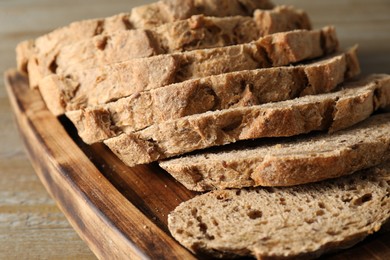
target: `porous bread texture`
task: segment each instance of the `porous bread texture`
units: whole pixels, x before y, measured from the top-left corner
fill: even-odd
[[[203,191],[218,189],[251,187],[256,186],[289,186],[303,184],[347,175],[359,170],[371,167],[390,160],[390,113],[373,116],[355,126],[331,135],[327,134],[312,135],[286,140],[275,140],[271,142],[258,142],[258,145],[250,144],[250,146],[227,147],[215,152],[207,152],[160,162],[160,166],[170,173],[173,177],[190,190]]]
[[[311,25],[308,16],[304,11],[285,6],[278,6],[270,10],[255,10],[253,17],[245,16],[224,17],[222,18],[199,15],[187,19],[165,24],[155,28],[121,31],[111,34],[100,35],[68,45],[58,51],[55,62],[56,74],[70,75],[77,71],[128,60],[134,58],[150,57],[155,55],[209,48],[221,47],[246,43],[253,41],[270,34],[298,29],[310,29]]]
[[[59,48],[83,39],[90,38],[94,36],[108,33],[112,33],[116,31],[140,28],[152,28],[170,22],[186,19],[197,14],[203,14],[209,16],[231,16],[238,15],[251,16],[256,9],[269,9],[273,8],[273,4],[267,0],[229,0],[229,4],[223,0],[164,0],[158,2],[138,7],[132,9],[130,13],[124,13],[113,16],[107,18],[87,20],[74,22],[67,26],[57,29],[50,33],[42,36],[36,39],[23,42],[17,46],[17,65],[18,69],[29,73],[29,78],[30,86],[34,88],[38,86],[40,80],[50,72],[53,61]]]
[[[151,125],[168,120],[205,112],[231,108],[256,105],[271,102],[276,102],[295,98],[303,95],[325,93],[331,91],[339,84],[345,80],[355,76],[360,72],[360,67],[357,61],[356,46],[345,53],[338,54],[324,58],[318,61],[298,66],[282,67],[245,71],[235,72],[193,80],[183,82],[143,92],[100,106],[89,107],[85,109],[66,112],[67,116],[77,128],[79,136],[87,143],[95,143],[119,135],[125,128],[127,132],[141,130]]]
[[[138,28],[149,28],[158,26],[167,23],[188,18],[194,15],[201,14],[208,16],[224,17],[238,15],[247,16],[251,16],[256,9],[271,9],[275,6],[271,1],[267,0],[202,0],[165,0],[156,3],[154,8],[150,8],[149,5],[134,8],[132,12],[132,23]]]
[[[66,111],[79,109],[94,105],[106,103],[144,91],[188,80],[235,71],[281,66],[334,53],[338,47],[338,43],[334,27],[325,27],[317,31],[300,30],[273,34],[261,38],[255,42],[232,46],[161,55],[147,58],[134,59],[127,61],[76,72],[70,76],[58,75],[50,75],[41,81],[39,87],[41,94],[49,110],[55,115],[61,115]]]
[[[242,108],[234,108],[218,111],[213,111],[172,120],[153,125],[143,130],[133,133],[125,133],[103,142],[128,166],[148,163],[183,154],[196,150],[233,143],[242,140],[270,137],[288,137],[320,130],[326,130],[333,132],[347,128],[367,118],[375,111],[382,108],[390,108],[390,75],[380,74],[378,75],[371,75],[362,80],[344,85],[342,90],[332,93],[306,96],[297,99]]]
[[[377,231],[390,220],[390,162],[380,166],[360,172],[350,176],[313,184],[282,188],[256,188],[250,189],[213,191],[196,197],[179,205],[168,217],[168,226],[171,233],[180,243],[193,252],[200,255],[206,254],[219,257],[226,256],[253,256],[259,259],[305,259],[317,257],[324,253],[353,246],[369,235]]]

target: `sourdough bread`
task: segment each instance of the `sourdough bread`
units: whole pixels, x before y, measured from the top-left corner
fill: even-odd
[[[284,6],[279,6],[271,10],[255,10],[253,17],[245,16],[225,17],[221,18],[198,15],[188,19],[165,24],[157,28],[121,31],[108,35],[100,35],[68,45],[58,51],[56,58],[56,74],[72,74],[72,72],[128,60],[134,58],[150,57],[155,55],[209,48],[229,46],[250,42],[270,34],[298,29],[311,29],[310,21],[304,11]]]
[[[135,59],[87,70],[78,71],[71,75],[51,75],[43,79],[40,83],[39,89],[50,111],[56,115],[62,115],[66,109],[74,110],[93,105],[102,104],[144,91],[191,79],[200,78],[229,72],[286,65],[304,60],[311,59],[335,52],[338,47],[338,41],[333,27],[326,27],[321,30],[312,31],[300,30],[273,34],[261,38],[255,42],[232,46],[162,55],[147,58]]]
[[[351,176],[326,181],[318,183],[286,188],[263,188],[215,191],[198,196],[179,205],[168,217],[168,226],[172,234],[177,240],[191,251],[200,255],[206,254],[219,257],[226,256],[253,256],[259,259],[305,259],[317,257],[324,253],[350,247],[377,231],[384,225],[389,222],[390,212],[390,162],[377,167],[362,171]]]
[[[331,135],[327,134],[321,134],[305,136],[283,140],[276,140],[272,142],[259,142],[253,141],[247,146],[242,145],[234,147],[229,146],[217,151],[207,152],[161,162],[160,166],[170,173],[177,180],[190,190],[203,191],[216,189],[237,188],[256,186],[289,186],[314,182],[346,175],[362,169],[368,168],[390,160],[390,113],[374,116],[355,126],[338,132]]]
[[[256,9],[271,9],[275,6],[270,0],[228,0],[230,1],[222,0],[163,0],[154,4],[137,7],[133,9],[131,15],[133,27],[140,28],[150,28],[174,21],[186,19],[192,16],[192,15],[203,14],[207,16],[214,16],[221,17],[238,15],[247,16],[251,16]]]
[[[45,76],[50,71],[58,49],[64,46],[86,38],[90,38],[96,35],[108,33],[112,33],[119,30],[125,30],[139,28],[152,28],[170,22],[186,19],[196,14],[203,14],[209,16],[232,16],[236,15],[251,16],[256,9],[270,9],[274,6],[269,0],[229,0],[229,4],[223,0],[164,0],[158,2],[134,8],[130,13],[124,13],[103,19],[95,19],[76,22],[33,40],[23,43],[17,47],[17,63],[20,70],[28,69],[30,84],[33,88],[39,85],[39,80]]]
[[[331,56],[316,62],[294,67],[282,67],[236,72],[187,81],[139,93],[104,105],[68,112],[66,114],[76,127],[81,138],[87,143],[96,143],[115,136],[124,131],[137,131],[157,123],[190,115],[229,108],[255,105],[292,99],[309,93],[314,94],[329,92],[346,79],[356,76],[360,71],[355,48],[351,48],[348,52]]]
[[[268,137],[287,137],[307,133],[318,130],[327,130],[331,132],[347,128],[367,118],[377,109],[390,107],[390,75],[371,75],[362,80],[344,85],[342,90],[332,93],[301,97],[297,99],[255,106],[214,111],[185,117],[153,125],[143,130],[133,133],[125,133],[104,142],[127,166],[148,163],[205,148],[233,143],[240,140]]]

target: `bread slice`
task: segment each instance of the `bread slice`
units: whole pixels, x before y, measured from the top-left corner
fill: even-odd
[[[348,52],[331,56],[316,62],[294,67],[282,67],[236,72],[187,81],[147,91],[103,105],[91,107],[85,109],[66,112],[67,116],[75,125],[81,138],[87,143],[96,143],[115,136],[124,131],[137,131],[157,123],[190,115],[229,108],[255,105],[292,99],[302,95],[323,93],[331,91],[346,79],[356,76],[360,72],[358,60],[356,54],[356,48],[352,48]]]
[[[229,0],[228,2],[225,0],[163,0],[156,3],[142,6],[133,9],[131,13],[131,20],[133,27],[142,28],[150,28],[174,21],[186,19],[194,15],[201,14],[208,16],[213,16],[220,17],[240,15],[245,16],[251,16],[256,9],[272,9],[275,5],[269,0]]]
[[[205,148],[233,143],[240,140],[268,137],[287,137],[319,130],[327,130],[331,132],[347,128],[367,118],[378,108],[390,108],[390,75],[371,75],[365,79],[345,85],[343,90],[332,93],[303,97],[298,99],[241,108],[234,108],[189,116],[153,125],[143,130],[133,133],[125,133],[104,142],[127,166],[148,163]]]
[[[134,58],[150,57],[155,55],[200,49],[227,46],[251,42],[266,35],[298,29],[311,29],[309,18],[304,11],[285,6],[278,6],[271,10],[255,10],[253,17],[245,16],[239,16],[218,18],[216,17],[194,16],[188,19],[165,24],[157,28],[121,31],[108,35],[100,35],[66,46],[58,51],[55,61],[47,62],[56,64],[56,74],[71,74],[76,71],[124,61]]]
[[[303,184],[347,175],[359,170],[371,167],[390,160],[390,113],[374,116],[351,128],[332,134],[320,134],[284,140],[277,140],[268,143],[251,141],[248,147],[243,145],[236,147],[227,147],[218,151],[207,152],[161,162],[160,165],[188,189],[198,191],[204,191],[216,189],[237,188],[256,186],[289,186]]]
[[[202,50],[197,50],[181,53],[161,55],[148,58],[134,59],[124,62],[76,72],[70,76],[62,75],[51,75],[43,79],[40,83],[39,89],[50,111],[56,115],[64,114],[66,108],[72,110],[98,104],[102,104],[143,91],[152,89],[187,80],[230,72],[285,65],[322,56],[335,51],[338,47],[338,41],[333,27],[326,27],[321,30],[312,31],[300,30],[273,34],[263,37],[252,43]]]
[[[217,16],[221,17],[238,15],[251,16],[256,9],[271,9],[274,5],[268,0],[230,0],[229,4],[223,0],[163,0],[155,3],[133,8],[130,13],[124,13],[102,19],[94,19],[75,22],[36,39],[23,42],[17,48],[17,63],[19,69],[29,73],[29,80],[32,87],[38,86],[39,80],[44,77],[52,65],[50,61],[55,60],[57,50],[63,46],[76,42],[76,41],[107,33],[112,33],[119,30],[124,30],[140,28],[152,28],[170,22],[186,19],[197,14],[203,14],[207,16]]]
[[[318,257],[327,252],[351,247],[389,222],[390,212],[390,162],[377,167],[362,171],[351,176],[326,181],[318,183],[286,188],[257,188],[251,189],[215,191],[198,196],[179,205],[168,217],[168,226],[171,233],[180,243],[193,252],[200,255],[206,254],[218,257],[227,256],[253,256],[259,259],[306,259]]]

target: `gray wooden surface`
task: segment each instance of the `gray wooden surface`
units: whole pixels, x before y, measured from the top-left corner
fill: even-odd
[[[54,202],[46,192],[34,172],[25,154],[16,129],[1,75],[0,84],[0,259],[91,259],[95,258],[84,242],[80,240]],[[316,28],[330,23],[336,25],[339,37],[344,48],[359,42],[360,48],[360,57],[364,73],[390,73],[390,0],[373,0],[369,1],[355,0],[335,0],[321,1],[299,0],[276,0],[277,4],[291,4],[306,9],[310,15]],[[106,16],[130,10],[132,6],[150,2],[138,0],[86,0],[82,1],[70,0],[0,0],[0,71],[4,72],[8,68],[15,67],[15,56],[14,49],[17,43],[23,40],[36,37],[58,27],[76,20]]]

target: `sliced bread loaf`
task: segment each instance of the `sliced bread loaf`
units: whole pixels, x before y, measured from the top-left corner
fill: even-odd
[[[133,27],[140,28],[149,28],[158,26],[169,22],[186,19],[192,16],[192,15],[203,14],[207,16],[212,16],[221,17],[238,15],[247,16],[251,16],[256,9],[271,9],[275,6],[270,0],[228,0],[230,1],[222,0],[163,0],[156,3],[133,8],[131,14],[131,22]]]
[[[292,99],[303,94],[315,94],[329,92],[346,79],[356,76],[360,72],[358,60],[356,54],[356,48],[353,48],[345,54],[338,54],[316,62],[294,67],[282,67],[236,72],[187,81],[139,93],[102,106],[89,107],[85,109],[66,112],[67,116],[75,125],[81,138],[87,143],[99,142],[118,135],[126,128],[127,132],[140,130],[154,124],[168,120],[201,113],[229,108],[255,105]]]
[[[208,112],[163,122],[134,133],[125,133],[104,142],[123,162],[129,166],[151,162],[205,148],[233,143],[237,141],[265,137],[287,137],[319,130],[327,130],[331,132],[347,128],[367,118],[377,109],[390,106],[390,75],[372,75],[362,80],[344,85],[342,90],[332,93],[309,96],[281,102],[248,107],[233,108],[219,111]]]
[[[274,6],[269,0],[231,0],[228,2],[220,0],[163,0],[158,2],[134,8],[130,13],[124,13],[103,19],[95,19],[76,22],[33,40],[27,41],[20,44],[17,48],[17,60],[18,68],[29,73],[29,80],[32,87],[38,86],[40,79],[44,77],[52,65],[51,62],[47,63],[46,60],[55,60],[55,54],[58,49],[68,44],[97,35],[108,33],[112,33],[119,30],[125,30],[139,28],[152,28],[166,23],[189,18],[193,15],[198,14],[203,14],[209,16],[217,16],[222,17],[236,15],[252,15],[254,10],[259,9],[270,9]]]
[[[338,41],[333,27],[326,27],[321,30],[312,31],[300,30],[273,34],[263,37],[252,43],[210,49],[198,50],[180,53],[161,55],[147,58],[133,59],[125,62],[108,65],[92,69],[75,71],[72,75],[51,75],[43,79],[40,83],[39,89],[50,111],[56,115],[64,114],[66,106],[72,110],[98,104],[102,104],[143,91],[152,89],[187,80],[230,72],[285,65],[322,56],[335,51],[338,47]]]
[[[173,236],[182,244],[194,253],[201,255],[205,254],[219,257],[226,256],[253,256],[259,259],[307,259],[317,257],[324,253],[350,247],[354,245],[389,222],[390,212],[390,162],[377,167],[362,171],[351,176],[326,181],[318,183],[286,188],[264,188],[214,191],[194,198],[179,205],[168,217],[168,226]]]
[[[100,35],[66,46],[58,51],[54,61],[47,61],[46,64],[56,64],[54,73],[61,74],[72,74],[72,71],[82,70],[108,64],[125,61],[134,58],[149,57],[154,55],[200,49],[227,46],[251,42],[263,36],[279,32],[289,31],[297,29],[311,29],[310,21],[304,11],[284,6],[279,6],[271,10],[255,10],[253,17],[245,16],[239,16],[218,18],[216,17],[194,16],[188,19],[165,24],[157,28],[121,31],[108,35]]]
[[[186,187],[191,190],[202,191],[217,189],[250,187],[255,186],[289,186],[320,181],[325,179],[334,178],[349,174],[359,170],[371,167],[390,160],[390,113],[374,116],[355,126],[330,135],[326,133],[284,140],[275,140],[275,142],[259,142],[253,141],[247,146],[228,147],[215,151],[200,153],[190,156],[168,160],[159,164]]]

